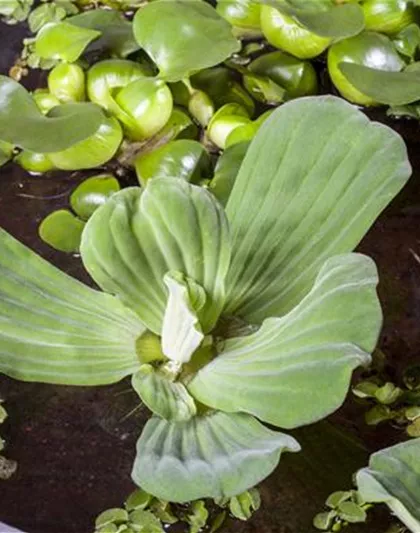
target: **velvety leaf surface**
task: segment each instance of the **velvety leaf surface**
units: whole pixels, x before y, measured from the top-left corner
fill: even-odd
[[[372,260],[365,256],[357,254],[346,254],[330,258],[321,270],[311,291],[298,306],[283,318],[268,318],[255,334],[226,341],[225,347],[218,357],[199,371],[188,387],[193,397],[208,406],[228,412],[248,412],[269,423],[285,428],[294,428],[322,419],[338,408],[346,396],[352,372],[357,366],[369,363],[370,359],[369,353],[375,347],[381,326],[382,316],[375,288],[378,281],[376,268]]]
[[[404,185],[411,173],[405,146],[399,135],[381,124],[373,123],[353,106],[335,96],[303,98],[286,104],[275,110],[258,132],[248,150],[237,177],[226,208],[231,230],[233,246],[231,267],[229,273],[226,313],[239,315],[251,322],[260,323],[264,318],[285,314],[298,304],[311,287],[320,267],[328,257],[353,250],[382,210]]]
[[[414,102],[420,99],[420,72],[416,71],[394,72],[374,69],[366,66],[353,63],[342,62],[339,66],[341,70],[351,84],[364,94],[381,103],[391,105],[402,105]]]
[[[46,117],[41,113],[32,97],[23,86],[12,79],[5,76],[0,76],[0,140],[6,141],[30,151],[43,153],[63,150],[85,139],[95,133],[102,121],[104,116],[100,108],[95,105],[86,103],[68,104],[64,105],[68,112],[59,117]]]
[[[74,385],[97,385],[115,382],[137,371],[140,365],[136,355],[135,342],[144,330],[142,325],[134,313],[122,305],[118,299],[91,289],[55,268],[4,231],[0,229],[0,372],[19,380]]]
[[[219,316],[225,300],[224,283],[230,259],[230,243],[226,218],[223,209],[209,192],[180,180],[169,178],[151,179],[143,191],[139,187],[128,188],[116,194],[103,206],[96,211],[88,222],[82,237],[81,251],[84,264],[94,279],[104,290],[118,295],[124,303],[136,311],[145,325],[156,334],[160,334],[168,296],[168,292],[163,280],[167,271],[179,271],[203,287],[208,299],[198,315],[204,332],[209,331]]]
[[[357,475],[357,483],[359,491],[366,502],[385,502],[394,514],[414,533],[420,532],[420,439],[414,439],[380,451],[371,456],[368,467],[359,471]]]
[[[173,382],[154,369],[151,365],[142,365],[139,371],[132,377],[132,385],[145,405],[155,414],[165,419],[177,421],[185,421],[190,419],[197,414],[196,407],[194,401],[183,384],[178,382]]]
[[[89,46],[89,51],[98,50],[109,50],[121,57],[125,57],[139,49],[139,46],[134,38],[132,23],[125,18],[121,13],[115,10],[94,9],[74,16],[66,20],[71,24],[83,28],[97,30],[102,35]]]
[[[57,59],[69,62],[74,62],[81,56],[88,45],[94,40],[101,36],[101,32],[88,28],[79,27],[65,22],[53,23],[48,24],[41,29],[36,38],[35,47],[36,54],[41,58],[46,59]]]
[[[272,472],[277,465],[282,451],[299,451],[299,445],[292,437],[269,430],[252,417],[245,414],[231,414],[215,412],[207,415],[196,417],[186,422],[170,422],[154,417],[146,425],[137,445],[137,455],[132,474],[134,481],[146,491],[167,501],[184,502],[204,497],[219,498],[234,496],[254,486]]]
[[[178,81],[189,76],[195,72],[218,64],[240,49],[240,43],[233,36],[231,26],[216,11],[212,6],[199,0],[161,0],[149,4],[137,11],[134,21],[134,34],[137,41],[153,60],[159,69],[161,78],[170,82]]]

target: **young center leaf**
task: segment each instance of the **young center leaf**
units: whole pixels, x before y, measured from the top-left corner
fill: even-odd
[[[4,231],[0,229],[0,325],[0,372],[20,380],[72,385],[97,385],[115,382],[137,371],[141,365],[136,354],[135,343],[145,329],[135,314],[123,306],[117,298],[101,293],[86,286],[62,272],[44,260]]]
[[[233,36],[231,26],[216,11],[212,6],[200,0],[161,0],[150,3],[138,10],[134,19],[134,35],[140,46],[144,49],[157,65],[160,77],[166,81],[173,82],[187,78],[193,73],[215,65],[222,62],[232,54],[240,50],[240,42]]]
[[[71,104],[71,111],[60,117],[46,117],[42,114],[31,96],[24,87],[9,77],[0,76],[0,141],[6,141],[26,150],[42,153],[61,151],[91,136],[96,132],[104,118],[103,112],[98,106],[88,103]]]
[[[126,189],[116,194],[103,206],[96,211],[87,224],[82,237],[81,252],[83,261],[90,274],[102,289],[119,296],[124,303],[136,311],[144,324],[154,333],[161,335],[163,319],[168,299],[168,290],[164,282],[164,276],[170,271],[179,271],[202,287],[207,299],[197,315],[203,332],[207,333],[217,321],[225,302],[225,281],[230,259],[230,242],[227,223],[223,209],[209,192],[180,180],[169,178],[151,179],[144,190],[136,187]]]
[[[214,412],[203,416],[197,416],[186,422],[173,422],[154,417],[147,423],[137,445],[137,455],[133,469],[132,476],[135,483],[148,492],[166,501],[185,502],[205,497],[214,498],[222,498],[235,496],[254,486],[271,473],[277,465],[283,451],[297,452],[300,448],[297,442],[291,437],[268,429],[251,416],[244,414],[230,414],[219,412]]]
[[[302,98],[286,104],[275,110],[256,135],[248,150],[237,177],[226,208],[232,235],[232,262],[229,273],[226,313],[241,316],[250,322],[261,323],[266,317],[283,315],[296,306],[310,289],[323,263],[331,256],[353,250],[382,210],[404,185],[411,173],[404,142],[399,135],[381,124],[373,123],[353,106],[335,96]]]
[[[391,510],[407,527],[413,533],[420,532],[420,439],[414,439],[374,453],[370,458],[369,466],[359,471],[356,478],[359,492],[366,502],[385,502]]]
[[[188,386],[193,397],[208,406],[228,412],[248,412],[267,422],[283,428],[293,428],[314,422],[327,416],[341,405],[347,392],[352,372],[357,366],[370,363],[370,351],[375,347],[381,326],[382,316],[375,288],[378,281],[376,267],[370,258],[357,254],[344,254],[329,259],[319,273],[311,291],[296,308],[284,317],[266,319],[255,334],[245,337],[228,340],[219,356],[200,370]]]

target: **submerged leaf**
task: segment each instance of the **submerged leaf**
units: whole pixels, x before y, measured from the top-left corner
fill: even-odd
[[[269,430],[252,417],[245,414],[228,414],[220,412],[215,412],[204,416],[195,417],[188,422],[169,422],[155,417],[148,421],[137,444],[137,455],[132,475],[135,482],[145,490],[160,498],[176,502],[184,502],[205,497],[218,498],[231,497],[254,486],[272,472],[277,465],[283,451],[299,452],[300,447],[292,437]]]
[[[282,318],[268,318],[254,335],[228,340],[221,354],[201,370],[187,387],[194,398],[208,406],[228,412],[248,412],[267,422],[283,428],[294,428],[320,420],[336,410],[342,403],[347,393],[352,372],[357,366],[369,363],[370,353],[375,346],[381,326],[382,315],[375,289],[378,280],[375,265],[368,257],[357,254],[348,254],[330,258],[321,270],[311,291],[296,308]]]
[[[243,317],[250,322],[261,323],[266,317],[283,315],[296,306],[310,289],[319,270],[328,257],[354,249],[378,215],[403,186],[412,173],[405,146],[398,134],[381,124],[373,123],[353,106],[336,97],[323,96],[304,98],[287,103],[274,111],[268,120],[264,123],[251,143],[237,177],[226,209],[232,236],[232,261],[229,273],[226,313]]]
[[[420,439],[415,439],[377,452],[370,457],[369,466],[359,471],[356,478],[359,491],[366,502],[385,502],[393,513],[414,533],[420,532]]]
[[[223,209],[209,192],[180,180],[169,178],[151,179],[144,190],[136,187],[126,189],[116,194],[103,206],[96,211],[88,222],[83,235],[81,248],[82,258],[87,269],[98,284],[106,291],[117,294],[121,300],[137,312],[143,323],[153,332],[160,335],[167,301],[167,291],[163,279],[167,271],[179,271],[203,287],[207,297],[206,303],[198,314],[204,334],[212,328],[219,316],[225,300],[224,283],[230,259],[230,245],[227,223]]]
[[[199,0],[175,0],[169,1],[163,0],[150,3],[138,10],[134,19],[134,31],[135,37],[140,46],[146,51],[156,64],[160,72],[160,77],[166,81],[173,82],[181,80],[188,77],[195,72],[218,64],[240,49],[240,42],[233,37],[231,26],[216,11],[212,6]]]
[[[132,377],[132,385],[145,405],[155,414],[167,420],[182,421],[186,421],[195,416],[197,411],[194,401],[183,384],[179,382],[172,382],[162,374],[157,371],[150,365],[142,365],[137,373]]]
[[[55,117],[46,117],[42,114],[34,100],[24,87],[12,79],[5,76],[0,76],[0,140],[6,141],[29,151],[44,153],[63,150],[87,138],[95,133],[104,119],[104,115],[100,108],[93,104],[88,103],[68,104],[60,107],[66,108],[67,112],[61,116]]]
[[[118,299],[94,290],[71,278],[44,260],[4,231],[0,229],[0,324],[0,372],[19,380],[74,385],[101,385],[115,382],[137,371],[140,365],[135,350],[135,341],[145,329],[134,313],[122,305]]]

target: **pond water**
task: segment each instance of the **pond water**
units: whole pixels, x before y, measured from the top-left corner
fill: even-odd
[[[136,410],[136,397],[127,381],[109,387],[79,388],[20,383],[2,376],[0,380],[0,396],[7,400],[9,420],[2,428],[2,434],[8,443],[7,456],[19,462],[18,472],[10,481],[0,483],[0,520],[30,533],[91,533],[94,517],[106,508],[119,506],[134,487],[129,477],[135,451],[135,442],[148,415],[146,411]],[[352,473],[366,464],[369,453],[397,442],[403,435],[391,427],[368,428],[363,421],[364,408],[349,397],[344,407],[328,421],[294,432],[303,447],[303,453],[285,456],[276,472],[261,485],[263,508],[249,523],[232,522],[222,531],[244,533],[310,533],[313,516],[322,509],[323,502],[331,491],[351,488]],[[405,137],[414,169],[412,181],[380,218],[360,245],[359,250],[373,257],[378,264],[381,281],[379,291],[385,314],[385,323],[380,346],[388,359],[390,377],[398,378],[407,363],[420,362],[420,193],[420,126],[414,121],[394,121],[390,124]],[[67,206],[69,193],[83,177],[79,174],[57,174],[47,177],[32,177],[10,164],[0,169],[0,225],[51,262],[82,281],[91,283],[78,258],[54,251],[40,241],[37,232],[38,223],[52,210]],[[0,72],[5,73],[16,58],[23,30],[0,24]],[[379,509],[366,525],[349,528],[349,533],[385,533],[390,520],[387,511]],[[374,112],[376,120],[386,121],[381,110]]]

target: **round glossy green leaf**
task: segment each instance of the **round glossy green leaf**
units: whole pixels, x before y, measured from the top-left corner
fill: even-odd
[[[66,16],[66,10],[57,4],[52,2],[50,3],[44,3],[35,8],[30,14],[28,18],[28,22],[29,28],[32,33],[36,33],[44,26],[49,23],[56,23],[62,21]]]
[[[76,102],[85,100],[85,92],[86,78],[84,70],[78,64],[60,63],[51,70],[48,76],[48,86],[50,93],[63,103],[72,102]]]
[[[123,135],[121,127],[118,121],[112,117],[105,117],[96,132],[88,138],[62,151],[49,153],[48,156],[56,167],[63,170],[75,170],[95,168],[100,166],[111,160],[116,153],[123,139]],[[50,116],[64,116],[67,111],[64,105],[51,109]],[[69,106],[81,104],[66,104]]]
[[[416,24],[411,24],[399,32],[393,39],[394,45],[399,53],[413,60],[417,51],[420,46],[420,27]]]
[[[99,31],[101,36],[89,46],[89,51],[95,51],[108,50],[120,57],[125,57],[139,49],[139,46],[135,40],[133,34],[132,23],[128,20],[118,11],[111,9],[94,9],[74,16],[67,19],[67,22],[78,27],[88,29]]]
[[[148,4],[137,12],[134,21],[134,34],[138,43],[149,55],[157,65],[162,79],[173,82],[189,77],[192,73],[212,66],[222,62],[232,54],[240,50],[240,44],[234,37],[230,26],[216,11],[212,6],[199,0],[160,0]]]
[[[54,107],[60,105],[60,101],[55,96],[50,93],[48,89],[37,89],[31,94],[38,107],[41,112],[46,116],[50,110]]]
[[[361,5],[365,20],[365,25],[366,29],[388,34],[396,34],[408,25],[416,20],[415,10],[410,0],[364,0]]]
[[[120,190],[120,186],[118,180],[113,176],[109,174],[100,174],[102,175],[93,176],[87,179],[77,186],[70,196],[70,204],[75,213],[84,220],[86,220],[92,215],[95,210],[106,202],[109,197]]]
[[[328,51],[328,70],[334,84],[343,96],[350,101],[364,105],[371,105],[382,100],[376,100],[359,88],[372,85],[377,71],[396,72],[401,71],[406,65],[398,54],[391,40],[384,35],[373,32],[364,32],[359,35],[335,44]],[[360,75],[355,80],[351,73],[354,69],[356,73],[362,71],[362,76],[368,76],[367,81],[359,81]],[[343,68],[343,64],[351,63],[357,66],[350,66],[350,78],[348,66]],[[357,85],[351,83],[356,80]]]
[[[26,89],[14,80],[5,76],[0,76],[0,140],[6,141],[30,151],[44,153],[63,150],[88,137],[96,132],[105,117],[99,107],[86,103],[73,104],[64,106],[60,113],[47,117],[43,116],[36,103]]]
[[[168,142],[175,139],[198,139],[198,128],[186,112],[179,108],[175,107],[167,123],[158,133],[155,138],[160,140]]]
[[[184,179],[186,181],[197,183],[202,179],[209,176],[210,172],[210,159],[208,153],[200,142],[190,140],[178,140],[169,142],[165,145],[150,152],[142,154],[135,160],[135,165],[137,176],[143,187],[149,179],[153,178],[168,177]]]
[[[57,250],[70,253],[79,251],[81,236],[84,226],[84,222],[77,218],[69,211],[62,209],[54,212],[47,216],[41,223],[39,227],[39,234],[42,240]]]
[[[286,451],[297,452],[300,448],[295,439],[284,434],[272,431],[261,424],[254,418],[245,414],[229,414],[221,412],[212,412],[202,416],[197,416],[186,422],[171,422],[155,417],[148,421],[137,444],[137,455],[132,474],[135,483],[151,494],[168,501],[185,502],[205,497],[218,498],[232,497],[254,486],[268,475],[278,464],[281,454]]]
[[[66,22],[48,24],[41,29],[37,36],[35,44],[35,51],[38,56],[43,59],[56,59],[71,62],[76,61],[83,53],[87,46],[101,35],[100,31],[75,26]]]
[[[18,154],[14,160],[17,164],[27,171],[31,173],[37,174],[41,174],[47,172],[56,168],[55,166],[47,154],[33,152],[27,151],[23,151]]]
[[[244,37],[249,38],[261,36],[260,18],[261,6],[253,0],[217,0],[217,12],[235,28],[235,34],[239,37]]]
[[[227,148],[219,158],[215,168],[214,176],[209,186],[209,189],[223,205],[226,205],[234,184],[241,165],[249,146],[248,142],[242,142]]]

